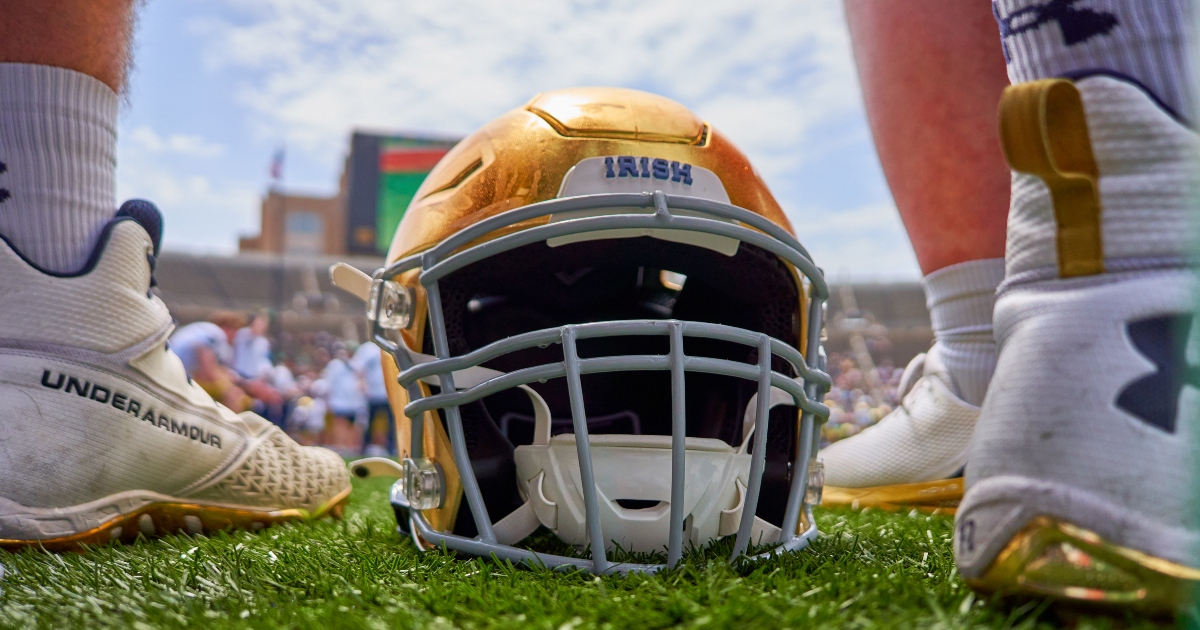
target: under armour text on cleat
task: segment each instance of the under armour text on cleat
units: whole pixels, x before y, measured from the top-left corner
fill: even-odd
[[[1200,532],[1191,483],[1200,400],[1188,341],[1196,335],[1197,274],[1187,263],[1195,214],[1189,195],[1195,181],[1197,136],[1136,85],[1103,75],[1076,80],[1046,80],[1010,87],[1001,103],[1001,137],[1015,172],[1005,280],[998,293],[994,321],[999,358],[970,451],[966,471],[967,489],[956,518],[955,555],[959,570],[970,585],[984,591],[1052,597],[1081,602],[1130,605],[1164,613],[1190,603],[1190,590],[1200,578],[1196,555]]]
[[[960,399],[954,391],[952,379],[939,358],[939,348],[936,344],[929,352],[912,359],[901,381],[902,404],[875,425],[852,437],[836,442],[822,450],[820,455],[825,465],[825,486],[822,504],[895,509],[915,507],[953,512],[962,496],[961,472],[980,409]]]
[[[56,550],[181,531],[194,534],[230,528],[257,529],[277,522],[339,514],[351,489],[343,461],[329,450],[299,446],[268,421],[249,413],[237,414],[218,404],[188,379],[180,359],[165,346],[173,324],[165,305],[149,292],[156,243],[146,231],[147,217],[123,213],[107,226],[87,267],[73,275],[45,273],[28,262],[6,241],[0,244],[0,413],[0,548],[34,545]]]

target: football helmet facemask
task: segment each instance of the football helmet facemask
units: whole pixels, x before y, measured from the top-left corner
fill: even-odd
[[[400,475],[390,495],[399,523],[419,545],[552,566],[576,566],[598,573],[653,570],[664,565],[613,562],[612,551],[666,552],[666,567],[677,564],[686,545],[701,548],[720,537],[735,534],[732,558],[742,556],[751,544],[798,550],[817,534],[811,508],[819,501],[822,474],[815,456],[829,378],[822,370],[821,324],[827,285],[769,191],[740,150],[683,106],[663,97],[621,88],[576,88],[543,93],[465,138],[440,161],[417,191],[394,237],[385,267],[369,279],[335,267],[335,282],[367,298],[371,336],[393,360],[384,361],[391,403],[396,411],[401,465],[380,459],[355,462],[354,473]],[[556,555],[517,545],[541,526],[585,553]]]

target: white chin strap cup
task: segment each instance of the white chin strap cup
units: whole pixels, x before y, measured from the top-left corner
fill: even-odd
[[[590,443],[606,549],[619,548],[636,552],[660,552],[666,549],[669,536],[671,482],[671,435],[591,435]],[[493,525],[499,544],[516,544],[544,524],[566,543],[581,547],[588,545],[586,515],[574,434],[551,437],[551,413],[545,401],[531,387],[520,385],[535,409],[534,443],[516,448],[515,455],[519,489],[526,503]],[[743,510],[751,460],[748,449],[755,422],[757,393],[750,398],[743,416],[743,441],[736,450],[720,439],[686,438],[685,447],[686,482],[684,493],[684,542],[698,548],[737,531]],[[454,372],[456,388],[468,388],[504,373],[478,366]],[[755,516],[750,543],[755,544],[779,542],[781,529]],[[790,394],[772,387],[769,408],[793,403]],[[370,474],[385,474],[383,464],[362,459],[354,464],[372,464]],[[435,359],[401,348],[418,364]]]
[[[638,552],[660,552],[665,550],[669,536],[671,481],[671,436],[625,435],[591,435],[590,446],[606,548]],[[544,400],[531,389],[523,386],[535,409],[534,444],[517,447],[515,454],[519,488],[527,503],[494,525],[498,541],[509,545],[522,539],[543,524],[565,542],[580,547],[588,545],[585,508],[574,434],[550,437],[550,412]],[[719,537],[735,533],[740,522],[751,461],[745,443],[736,450],[720,439],[686,438],[686,483],[684,493],[684,542],[702,548]],[[755,544],[779,542],[780,529],[756,517],[750,541]],[[773,391],[771,406],[790,403],[791,397],[780,391],[779,401]],[[750,401],[751,417],[756,402]]]

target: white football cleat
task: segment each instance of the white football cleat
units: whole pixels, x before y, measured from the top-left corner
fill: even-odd
[[[819,452],[826,468],[822,505],[849,505],[857,508],[874,507],[893,509],[917,507],[953,511],[962,496],[962,470],[966,460],[967,450],[980,409],[960,399],[955,393],[952,379],[939,357],[939,347],[935,344],[927,354],[917,355],[906,368],[900,383],[901,405],[875,424],[858,434],[834,443]]]
[[[0,409],[0,547],[40,546],[52,551],[180,531],[194,534],[230,528],[258,529],[276,522],[339,514],[351,489],[343,460],[329,450],[301,447],[265,419],[250,413],[236,414],[220,405],[189,380],[179,358],[165,346],[174,325],[165,305],[149,292],[161,218],[147,202],[128,202],[106,229],[87,267],[78,274],[63,275],[40,272],[6,242],[0,243]]]
[[[1107,76],[1093,76],[1075,81],[1045,80],[1009,87],[1001,103],[1002,139],[1014,176],[1005,283],[999,289],[993,321],[1000,354],[966,464],[967,489],[956,519],[955,553],[959,570],[971,586],[983,590],[1107,604],[1127,604],[1162,612],[1189,604],[1199,571],[1200,516],[1192,483],[1200,404],[1200,371],[1194,342],[1197,280],[1189,252],[1198,216],[1192,199],[1200,138],[1135,84]]]

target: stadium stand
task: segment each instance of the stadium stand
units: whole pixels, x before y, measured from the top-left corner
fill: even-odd
[[[322,330],[346,338],[345,332],[354,331],[355,341],[364,341],[365,329],[362,303],[332,287],[328,273],[329,265],[340,260],[370,273],[382,265],[382,258],[304,257],[254,253],[225,256],[201,255],[166,251],[159,257],[156,273],[159,294],[181,324],[202,320],[218,309],[252,312],[269,308],[280,313],[284,331]],[[833,286],[827,312],[827,349],[831,354],[851,352],[851,335],[861,334],[876,361],[889,360],[900,367],[929,347],[933,333],[920,284],[914,283],[876,283]]]

